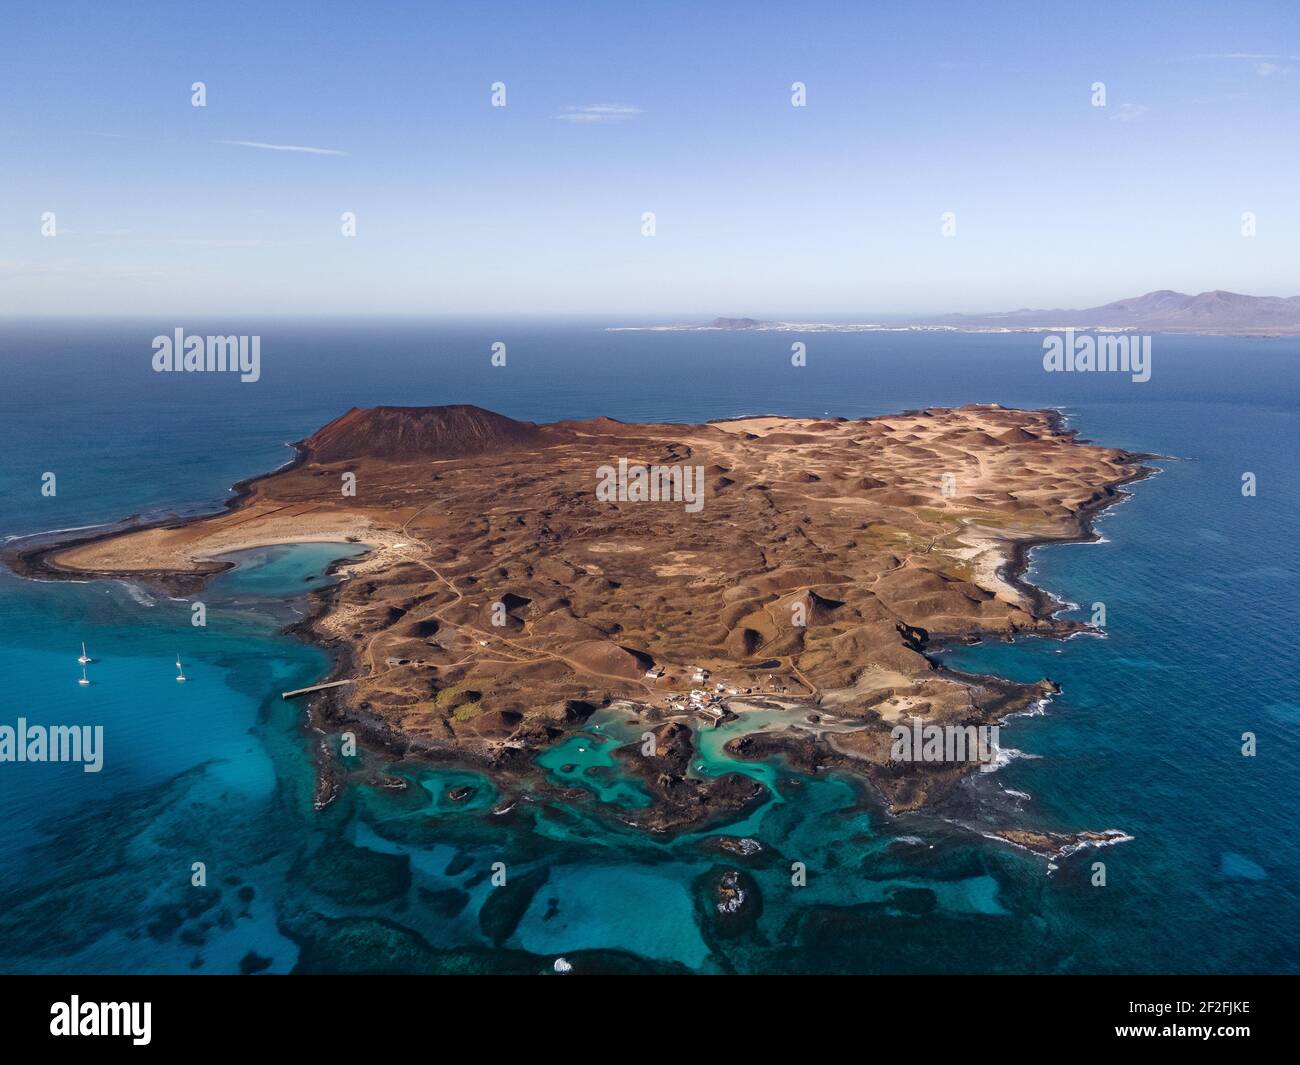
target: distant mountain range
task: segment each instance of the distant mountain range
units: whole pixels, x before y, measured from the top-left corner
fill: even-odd
[[[744,317],[720,317],[707,324],[683,324],[621,328],[659,331],[740,330],[803,332],[911,331],[959,331],[963,332],[1050,331],[1068,328],[1213,335],[1248,335],[1267,336],[1300,335],[1300,297],[1259,297],[1218,290],[1191,295],[1168,290],[1161,290],[1087,309],[1029,309],[987,314],[950,314],[931,318],[869,323],[799,322],[773,321]]]
[[[1079,310],[1020,310],[998,314],[974,315],[947,315],[934,320],[936,324],[993,328],[1037,328],[1070,326],[1094,328],[1129,329],[1141,331],[1216,334],[1300,334],[1300,297],[1259,297],[1217,290],[1190,295],[1169,290],[1161,290],[1095,307]]]

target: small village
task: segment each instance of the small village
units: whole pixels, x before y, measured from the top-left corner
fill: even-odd
[[[765,685],[756,688],[752,686],[742,687],[715,681],[710,689],[709,683],[711,674],[708,669],[697,667],[691,675],[691,681],[695,686],[687,692],[676,692],[667,696],[661,705],[665,709],[678,713],[692,713],[713,721],[715,725],[734,717],[726,699],[738,696],[785,694],[788,687],[777,682],[774,675],[768,674]],[[663,678],[666,671],[664,667],[660,666],[646,672],[644,678],[657,681]]]

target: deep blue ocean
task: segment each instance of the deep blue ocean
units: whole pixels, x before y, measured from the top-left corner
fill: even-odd
[[[301,707],[278,696],[329,671],[327,654],[283,633],[331,561],[355,547],[316,545],[251,552],[205,591],[207,627],[191,626],[189,605],[122,582],[36,583],[0,570],[0,720],[104,726],[104,771],[89,775],[76,765],[0,764],[0,971],[19,972],[548,971],[559,954],[584,968],[763,972],[1294,972],[1300,969],[1300,852],[1294,827],[1300,804],[1300,680],[1290,642],[1299,629],[1300,340],[1154,337],[1151,381],[1114,374],[1045,374],[1035,335],[606,332],[603,323],[115,321],[7,323],[0,328],[0,538],[218,507],[236,480],[275,468],[292,457],[287,445],[353,406],[468,402],[531,421],[606,415],[626,420],[697,421],[748,414],[868,416],[907,408],[980,402],[1061,408],[1086,439],[1169,457],[1098,523],[1103,542],[1038,549],[1031,578],[1081,610],[1105,603],[1107,637],[984,645],[949,652],[953,666],[1030,680],[1050,674],[1064,689],[1041,716],[1014,719],[1001,735],[1021,755],[979,784],[1027,825],[1057,830],[1122,828],[1132,841],[1047,862],[934,816],[889,817],[853,780],[729,762],[720,749],[739,723],[703,737],[702,765],[751,772],[773,788],[773,800],[728,830],[760,839],[764,857],[746,867],[763,899],[758,922],[738,931],[713,920],[703,886],[722,863],[695,835],[663,842],[616,827],[599,809],[643,800],[609,765],[620,722],[593,718],[590,734],[541,759],[557,782],[584,784],[592,799],[493,818],[493,783],[472,772],[370,762],[411,782],[401,793],[358,784],[322,813],[313,812],[310,743]],[[152,373],[150,339],[180,324],[193,333],[260,333],[263,379]],[[449,803],[446,790],[464,782],[477,788],[469,804]],[[90,650],[89,686],[78,686],[80,641]],[[494,861],[510,868],[508,889],[487,880]],[[807,367],[789,365],[794,339],[807,342]],[[507,344],[507,366],[488,364],[493,341]],[[789,884],[794,860],[807,864],[807,886]],[[191,886],[194,862],[204,863],[206,887]],[[1094,886],[1093,862],[1105,862],[1106,886]],[[57,496],[41,495],[48,472],[57,475]],[[1245,472],[1256,475],[1257,495],[1241,493]],[[1255,734],[1256,756],[1242,756],[1245,732]],[[174,682],[177,654],[189,680]]]

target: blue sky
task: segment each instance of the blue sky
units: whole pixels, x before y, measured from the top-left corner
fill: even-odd
[[[847,317],[1088,305],[1159,288],[1300,294],[1300,4],[1278,3],[973,4],[725,3],[712,4],[56,3],[9,5],[0,47],[0,314],[268,314],[592,315],[631,321],[739,315]],[[207,107],[191,107],[192,82],[206,82]],[[807,84],[807,107],[791,107],[792,82]],[[506,83],[507,107],[491,107],[490,85]],[[342,212],[356,213],[357,237],[340,235]],[[1257,236],[1241,237],[1242,212],[1256,214]],[[42,213],[55,212],[57,237],[41,236]],[[1106,83],[1107,107],[1090,105],[1095,81]],[[941,236],[941,215],[956,213],[956,236]],[[645,211],[656,214],[655,237],[640,234]]]

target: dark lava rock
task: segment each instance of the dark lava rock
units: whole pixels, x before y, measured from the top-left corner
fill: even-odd
[[[185,928],[180,931],[178,938],[184,944],[197,947],[206,945],[208,940],[206,926],[201,925],[196,927]]]
[[[707,846],[741,857],[750,857],[759,853],[763,850],[762,844],[758,841],[749,837],[713,836],[704,841]]]
[[[697,881],[697,896],[702,914],[702,924],[716,939],[733,939],[753,931],[763,911],[762,897],[756,880],[749,874],[739,869],[713,869]]]
[[[639,778],[654,800],[650,808],[637,812],[635,824],[651,832],[670,832],[746,809],[767,794],[766,788],[751,776],[735,772],[713,777],[689,776],[695,749],[694,733],[688,725],[673,720],[654,727],[655,755],[645,755],[640,742],[626,744],[615,752],[627,770]]]
[[[471,897],[469,893],[457,888],[451,888],[436,890],[421,888],[418,893],[421,902],[441,918],[452,918],[461,913],[469,902]]]
[[[902,888],[893,892],[889,900],[892,905],[904,913],[921,916],[934,912],[937,907],[937,898],[932,890],[925,888]]]
[[[365,917],[332,918],[308,911],[291,916],[282,924],[282,931],[299,946],[299,957],[293,973],[432,973],[454,975],[505,974],[532,975],[553,971],[553,959],[510,948],[467,947],[454,949],[436,948],[415,930],[383,918]],[[611,973],[687,973],[681,964],[655,962],[618,951],[590,951],[567,955],[577,972],[598,974]]]
[[[462,966],[472,969],[472,956],[468,952],[463,956],[437,950],[416,931],[386,919],[365,917],[329,918],[316,913],[294,918],[285,932],[299,944],[299,955],[294,973],[425,973],[462,971]],[[507,958],[502,956],[502,968],[513,969]]]
[[[542,868],[526,873],[508,875],[505,884],[490,891],[479,912],[479,925],[484,934],[498,947],[512,934],[537,893],[549,876],[549,868]]]
[[[473,857],[468,852],[458,852],[451,860],[444,871],[444,875],[451,877],[456,876],[472,867],[474,863]]]
[[[181,903],[158,906],[146,927],[150,936],[161,943],[177,933],[185,922],[196,919],[220,902],[221,891],[214,889],[194,889],[183,896]]]
[[[259,955],[254,952],[250,951],[240,960],[240,972],[244,975],[251,975],[266,970],[272,963],[273,959]]]
[[[365,905],[394,901],[405,896],[411,885],[410,861],[408,856],[383,853],[341,841],[334,841],[324,845],[311,855],[298,863],[291,875],[305,883],[317,892],[337,902]]]

